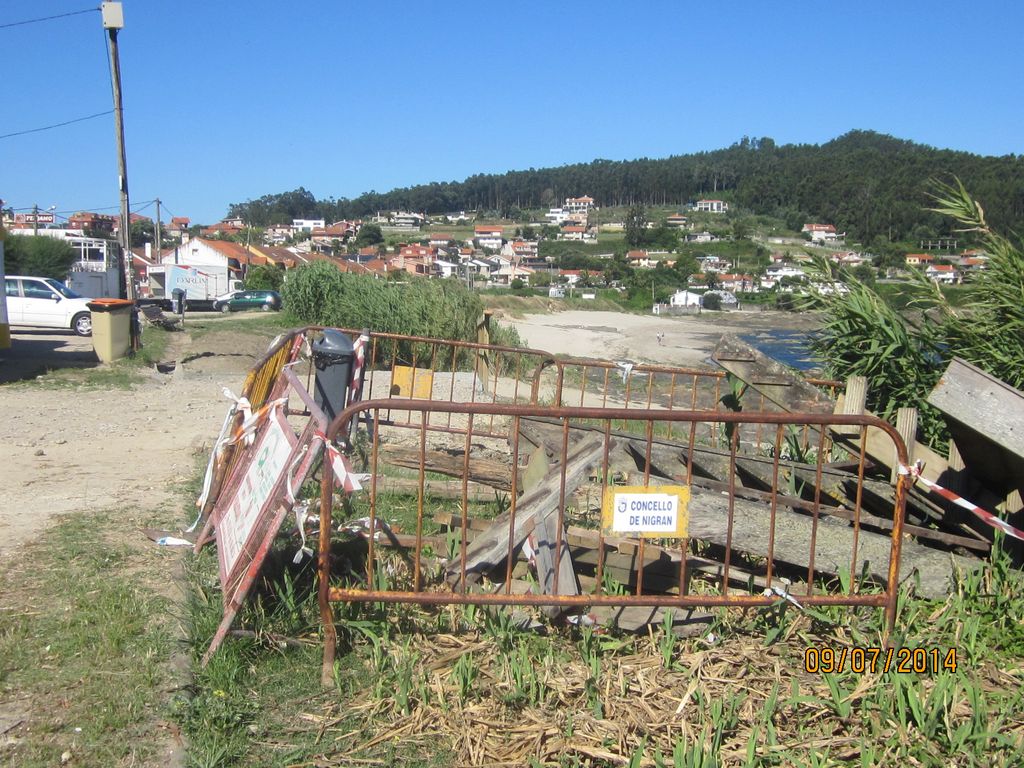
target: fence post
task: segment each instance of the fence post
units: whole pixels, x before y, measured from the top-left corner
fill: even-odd
[[[916,408],[898,408],[895,428],[902,438],[907,448],[909,463],[913,463],[916,444],[916,437],[918,418],[918,412]],[[894,453],[891,476],[891,482],[895,483],[898,477],[899,461]]]
[[[867,384],[866,376],[851,376],[847,381],[841,407],[837,409],[840,415],[862,415],[865,411]],[[836,425],[832,430],[836,433],[846,436],[859,434],[861,427]]]
[[[489,363],[486,349],[477,349],[475,371],[481,383],[485,393],[488,393],[489,379]],[[477,343],[486,345],[490,345],[490,322],[493,314],[493,310],[485,309],[481,318],[477,325]]]

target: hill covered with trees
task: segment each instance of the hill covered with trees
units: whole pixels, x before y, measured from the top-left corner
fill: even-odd
[[[701,197],[718,197],[755,213],[777,216],[795,230],[810,220],[828,222],[864,244],[947,235],[948,223],[924,209],[930,202],[926,193],[932,180],[958,177],[984,207],[991,225],[1004,230],[1024,230],[1024,156],[991,157],[935,148],[868,131],[853,131],[824,144],[778,145],[770,138],[744,138],[728,148],[665,158],[618,161],[603,160],[552,168],[474,175],[461,182],[438,182],[379,193],[371,191],[354,199],[316,200],[308,190],[300,189],[231,205],[229,216],[240,216],[251,226],[264,226],[312,216],[329,220],[364,217],[381,210],[408,210],[436,213],[465,210],[488,211],[504,218],[521,219],[524,211],[558,205],[566,197],[588,194],[602,207],[625,205],[685,205]]]

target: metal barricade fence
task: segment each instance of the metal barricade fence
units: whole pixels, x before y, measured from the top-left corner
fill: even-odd
[[[542,350],[339,328],[355,341],[364,333],[367,339],[359,385],[360,399],[407,398],[430,402],[498,403],[633,409],[696,410],[723,411],[722,395],[728,391],[727,374],[721,371],[571,358],[557,358]],[[312,337],[325,329],[317,325],[282,333],[250,371],[240,394],[255,411],[264,405],[277,374],[289,365],[312,392],[313,367],[301,358]],[[206,520],[238,456],[237,447],[228,446],[211,466],[208,491],[199,511]],[[462,432],[451,413],[438,413],[429,420],[430,431]],[[752,393],[744,399],[744,409],[768,412],[774,408],[763,396]],[[720,433],[710,424],[703,425],[700,437],[717,447]],[[410,416],[400,411],[385,411],[383,417],[392,425]],[[230,415],[230,430],[239,429],[245,414],[238,409]],[[838,381],[807,380],[835,392]],[[493,436],[504,435],[491,417],[486,430]],[[199,538],[200,546],[208,540],[208,529]],[[757,441],[761,442],[761,425],[755,425]],[[667,425],[670,438],[676,427],[671,421]],[[809,434],[805,431],[801,438],[806,449]],[[483,433],[483,424],[476,424],[477,433]]]
[[[882,607],[890,630],[895,618],[907,480],[901,475],[892,491],[890,515],[871,514],[862,507],[863,487],[871,464],[864,451],[869,427],[889,435],[899,464],[907,464],[906,447],[894,427],[876,417],[811,414],[428,401],[390,398],[355,403],[333,421],[326,436],[333,439],[348,420],[359,418],[368,427],[364,488],[346,500],[347,515],[362,519],[365,544],[348,550],[349,574],[333,584],[330,566],[334,535],[334,477],[322,473],[320,512],[320,603],[326,636],[325,671],[333,660],[332,601],[538,606],[551,616],[595,606],[658,606],[665,607],[766,606],[784,598],[798,604]],[[841,505],[825,489],[841,479],[853,504]],[[453,428],[442,435],[430,428],[440,416]],[[626,515],[625,502],[656,514]],[[847,592],[835,591],[845,572]],[[719,436],[714,446],[706,433],[709,428]]]

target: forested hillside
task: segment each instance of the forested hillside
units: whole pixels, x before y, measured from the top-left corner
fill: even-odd
[[[410,210],[431,213],[465,210],[491,211],[500,216],[518,219],[523,211],[557,205],[567,196],[590,195],[603,207],[638,203],[684,205],[702,196],[719,197],[755,213],[779,216],[794,230],[810,219],[828,222],[862,242],[914,239],[948,233],[948,223],[926,211],[928,180],[958,177],[983,205],[993,226],[1006,230],[1024,230],[1024,156],[989,157],[951,150],[941,150],[869,131],[853,131],[822,145],[778,145],[770,138],[742,140],[726,149],[657,159],[622,161],[596,160],[590,163],[493,175],[475,175],[461,182],[432,183],[380,193],[370,192],[353,199],[316,200],[305,188],[230,205],[229,215],[242,217],[254,227],[314,216],[332,220],[361,217],[383,210]]]

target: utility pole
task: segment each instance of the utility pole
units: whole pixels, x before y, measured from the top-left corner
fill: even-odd
[[[161,236],[160,199],[156,197],[156,215],[155,230],[156,252],[154,259],[156,263],[160,263],[160,255],[162,251]]]
[[[124,138],[123,110],[119,56],[117,39],[119,30],[124,27],[122,2],[101,2],[103,27],[108,31],[115,119],[115,128],[118,156],[120,203],[120,237],[121,252],[119,266],[125,282],[125,298],[135,300],[134,274],[130,248],[130,220],[128,184]]]
[[[33,236],[38,236],[38,204],[34,204],[33,209]]]

